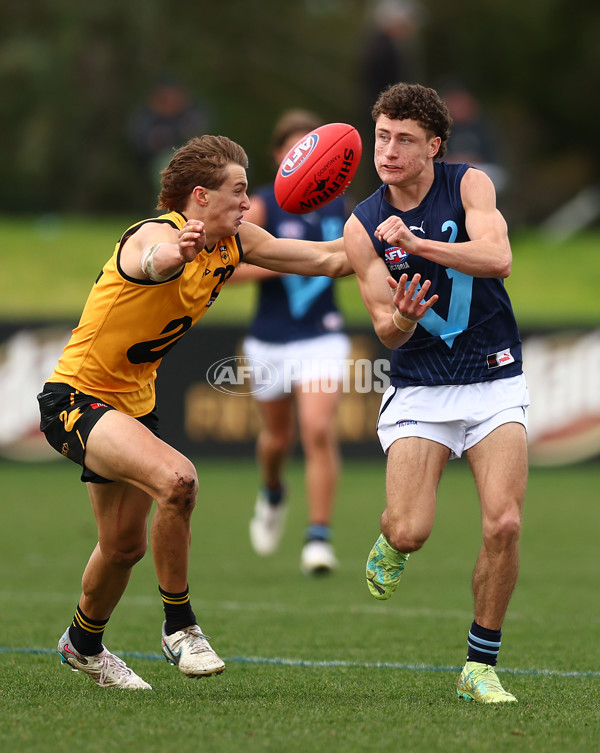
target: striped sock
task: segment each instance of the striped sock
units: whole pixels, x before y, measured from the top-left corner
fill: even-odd
[[[328,525],[320,524],[310,524],[307,528],[305,541],[311,541],[318,540],[328,542],[331,538],[331,530]]]
[[[186,627],[196,624],[196,617],[191,607],[189,591],[189,586],[184,592],[176,594],[165,592],[159,585],[159,591],[162,597],[166,623],[165,628],[166,635],[170,635]]]
[[[468,635],[468,650],[467,661],[473,661],[495,666],[497,662],[497,659],[501,644],[501,631],[488,629],[478,625],[474,620]]]
[[[103,648],[102,642],[103,636],[108,620],[93,620],[87,617],[82,611],[78,605],[69,631],[69,635],[75,649],[80,653],[86,656],[93,656],[102,652]]]

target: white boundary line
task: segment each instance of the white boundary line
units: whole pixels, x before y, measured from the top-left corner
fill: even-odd
[[[293,659],[281,657],[237,657],[224,657],[225,662],[236,664],[252,664],[306,668],[383,669],[428,672],[448,672],[457,673],[461,671],[462,667],[454,666],[442,666],[379,662],[356,662],[341,660],[311,660]],[[501,668],[499,673],[527,676],[536,676],[584,679],[600,679],[600,671],[591,671],[581,672],[546,669]],[[0,646],[0,654],[19,654],[54,655],[57,651],[45,648],[13,648]],[[153,661],[160,660],[164,661],[164,656],[160,654],[144,654],[136,652],[118,652],[119,657],[141,659]]]

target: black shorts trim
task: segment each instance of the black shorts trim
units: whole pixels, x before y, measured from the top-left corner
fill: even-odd
[[[393,392],[386,401],[385,403],[380,409],[377,419],[376,425],[378,426],[381,418],[384,412],[385,411],[396,394],[398,388],[396,387]]]

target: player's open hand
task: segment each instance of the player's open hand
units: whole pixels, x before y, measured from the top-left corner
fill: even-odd
[[[189,220],[178,233],[178,241],[181,257],[187,262],[192,261],[204,247],[206,243],[206,236],[204,224],[201,220]]]
[[[403,274],[397,282],[391,276],[387,278],[393,297],[393,303],[403,317],[413,321],[418,322],[435,303],[439,297],[436,293],[427,300],[425,298],[431,286],[431,281],[427,279],[420,285],[421,279],[421,275],[417,272],[407,286],[408,274]]]

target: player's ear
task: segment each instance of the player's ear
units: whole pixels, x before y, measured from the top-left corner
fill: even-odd
[[[200,206],[207,206],[208,202],[208,195],[207,191],[204,187],[200,186],[196,186],[192,191],[192,195],[196,201]]]
[[[436,156],[440,148],[441,142],[441,137],[437,136],[430,141],[429,150],[429,155],[432,159]]]

